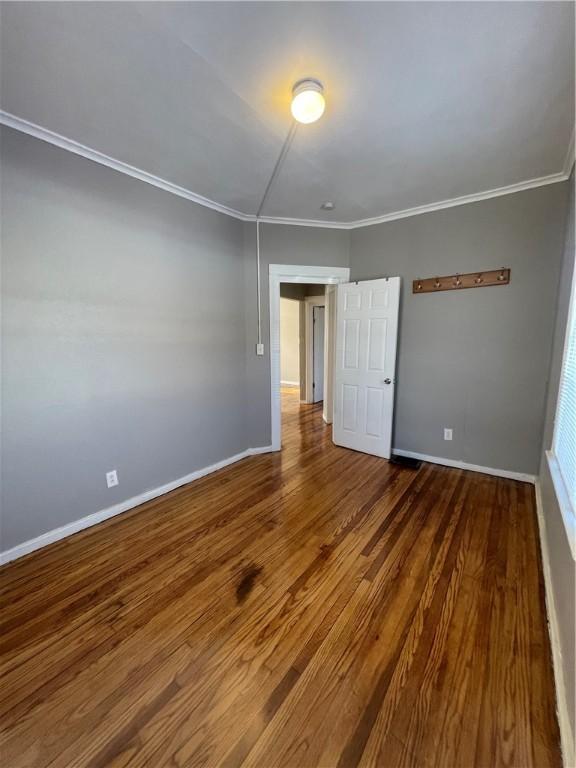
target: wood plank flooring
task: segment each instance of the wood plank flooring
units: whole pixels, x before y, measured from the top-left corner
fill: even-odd
[[[527,484],[425,464],[417,471],[399,468],[379,459],[335,447],[321,418],[321,406],[300,406],[295,392],[285,391],[282,453],[252,457],[2,569],[2,613],[1,762],[4,767],[160,766],[350,768],[354,766],[458,768],[504,766],[547,768],[561,764],[532,487]]]

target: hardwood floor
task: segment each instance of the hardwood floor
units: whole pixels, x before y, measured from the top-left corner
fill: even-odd
[[[284,392],[283,453],[253,457],[3,568],[1,573],[3,610],[2,765],[9,768],[24,766],[241,766],[259,767],[436,766],[442,768],[509,766],[545,768],[561,764],[532,487],[517,482],[425,464],[417,471],[399,468],[379,459],[333,446],[319,406],[299,406],[296,395]]]

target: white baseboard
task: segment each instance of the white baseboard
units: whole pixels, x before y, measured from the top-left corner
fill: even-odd
[[[269,446],[265,446],[254,448],[248,449],[247,455],[251,456],[254,455],[258,455],[273,452],[275,452],[272,446],[268,445]]]
[[[512,479],[533,484],[536,482],[536,476],[529,474],[481,466],[457,460],[442,458],[405,450],[393,448],[392,452],[398,455],[418,459],[423,461],[485,474]]]
[[[167,493],[181,486],[185,485],[247,457],[273,451],[271,445],[249,449],[207,467],[195,471],[185,476],[166,484],[130,498],[117,504],[99,511],[47,532],[37,537],[24,542],[10,549],[0,553],[0,566],[39,549],[136,507],[144,503]]]
[[[300,382],[298,381],[291,381],[283,380],[279,383],[283,386],[300,387]]]
[[[562,652],[550,565],[550,555],[548,546],[545,520],[539,480],[535,482],[536,506],[540,537],[540,544],[544,578],[546,604],[555,683],[557,710],[560,732],[563,763],[566,768],[574,768],[576,761],[574,738],[568,711],[566,691],[564,681]]]

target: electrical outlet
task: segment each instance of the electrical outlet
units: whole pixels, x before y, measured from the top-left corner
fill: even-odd
[[[256,354],[259,356],[263,356],[264,354],[264,344],[262,343],[260,343],[256,345]]]
[[[106,473],[106,477],[107,487],[111,488],[118,485],[119,483],[117,472],[115,469]]]
[[[453,440],[453,432],[452,428],[444,428],[444,440],[449,441]]]

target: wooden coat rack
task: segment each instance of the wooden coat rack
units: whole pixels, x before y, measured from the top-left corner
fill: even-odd
[[[496,270],[461,274],[457,273],[453,275],[422,279],[413,280],[413,294],[463,289],[468,288],[475,288],[509,284],[511,270],[508,268],[503,268]]]

